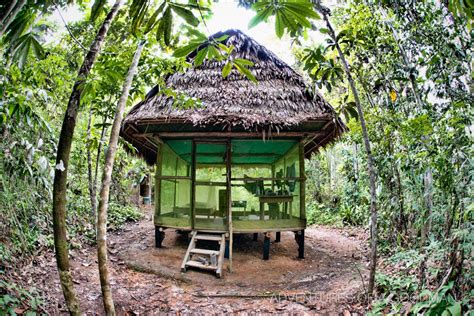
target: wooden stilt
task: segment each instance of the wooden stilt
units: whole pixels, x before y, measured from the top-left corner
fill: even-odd
[[[298,245],[298,258],[300,259],[304,259],[304,230],[300,230],[295,232],[295,239]]]
[[[225,259],[229,259],[229,240],[228,238],[225,242],[225,246],[224,257]]]
[[[254,233],[253,236],[253,241],[257,241],[258,239],[258,233]]]
[[[275,242],[280,242],[281,240],[281,232],[276,232],[276,237]]]
[[[269,259],[270,241],[270,235],[268,233],[264,233],[263,253],[263,260],[267,260]]]
[[[165,232],[164,232],[162,227],[156,226],[155,227],[155,244],[156,248],[162,248],[162,243],[165,237]]]

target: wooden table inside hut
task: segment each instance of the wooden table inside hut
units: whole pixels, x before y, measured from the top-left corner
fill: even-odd
[[[265,195],[259,196],[260,208],[260,219],[264,221],[264,206],[266,202],[269,206],[269,219],[281,219],[280,216],[279,205],[283,203],[283,218],[289,218],[288,211],[292,209],[293,195]],[[277,207],[277,209],[274,208]]]

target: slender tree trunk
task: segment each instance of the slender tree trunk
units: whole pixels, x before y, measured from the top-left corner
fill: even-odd
[[[103,299],[104,308],[107,315],[115,315],[115,311],[109,279],[109,273],[107,263],[107,250],[106,237],[107,213],[112,172],[118,142],[119,134],[125,108],[131,86],[145,42],[141,41],[138,45],[124,83],[121,96],[118,103],[111,131],[108,150],[107,151],[101,189],[100,193],[97,226],[98,261],[101,287]]]
[[[14,9],[10,10],[10,14],[8,14],[8,12],[3,16],[2,17],[2,23],[0,31],[0,38],[3,36],[9,26],[27,2],[26,0],[20,0],[20,1],[16,3]],[[17,1],[12,1],[13,4]],[[10,6],[9,9],[11,9]]]
[[[430,167],[424,174],[423,182],[424,186],[424,196],[426,208],[422,230],[421,241],[420,247],[424,246],[429,233],[431,229],[431,221],[433,204],[432,187],[433,178],[432,177],[432,173]]]
[[[97,184],[99,168],[100,160],[103,144],[105,141],[107,130],[106,123],[107,125],[107,118],[104,116],[102,128],[100,141],[97,150],[95,165],[94,178],[94,188],[95,194],[96,196],[97,188]]]
[[[96,182],[94,182],[92,166],[92,164],[91,143],[90,145],[91,138],[92,112],[92,107],[91,105],[89,116],[87,128],[87,139],[89,143],[87,146],[87,154],[88,176],[88,186],[91,204],[91,213],[94,218],[95,216],[97,207],[96,192]]]
[[[78,75],[69,99],[59,138],[53,187],[53,220],[54,238],[57,264],[62,288],[66,303],[71,314],[80,314],[79,303],[74,288],[69,265],[66,223],[67,175],[69,159],[75,126],[79,108],[80,98],[83,88],[83,84],[90,72],[92,66],[104,41],[112,21],[115,17],[121,4],[121,0],[117,0],[105,19],[94,40],[88,52],[78,73]]]
[[[351,74],[349,66],[341,49],[336,38],[335,32],[328,18],[328,12],[325,10],[319,10],[322,14],[328,30],[328,32],[334,42],[345,71],[350,87],[354,97],[361,126],[362,132],[367,158],[367,166],[369,175],[370,189],[371,203],[370,207],[371,211],[371,223],[370,228],[371,242],[370,265],[370,271],[368,289],[369,296],[373,294],[375,285],[375,278],[377,254],[377,210],[376,187],[376,177],[373,158],[367,129],[363,111],[358,92]]]
[[[333,190],[332,176],[331,159],[331,153],[330,149],[327,149],[326,152],[326,163],[328,172],[328,178],[329,186],[331,189],[332,192]]]
[[[359,173],[358,156],[358,147],[357,143],[354,143],[354,152],[353,161],[353,165],[355,180],[357,181],[359,178]]]
[[[394,163],[393,169],[395,174],[397,186],[397,191],[399,208],[398,225],[400,234],[404,239],[406,234],[406,228],[407,230],[404,212],[404,199],[403,190],[401,182],[401,176],[397,165]]]
[[[315,159],[315,173],[316,171],[315,178],[315,188],[316,186],[315,198],[318,203],[320,203],[322,202],[321,193],[321,170],[320,163],[319,159]]]

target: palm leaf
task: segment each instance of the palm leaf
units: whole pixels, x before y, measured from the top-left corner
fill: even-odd
[[[257,12],[257,15],[251,19],[248,25],[249,28],[253,28],[254,27],[263,21],[266,21],[270,15],[272,15],[274,12],[273,8],[271,6],[267,6],[269,7],[265,7],[262,11]]]
[[[283,36],[284,32],[285,25],[284,25],[282,13],[281,11],[277,11],[276,14],[275,26],[275,30],[277,37],[281,38]]]
[[[200,66],[203,62],[209,50],[209,48],[208,47],[204,47],[198,52],[195,58],[194,63],[195,66]]]
[[[158,15],[162,12],[165,6],[166,2],[163,2],[158,8],[152,15],[148,21],[146,26],[145,28],[145,32],[143,33],[147,33],[150,31],[155,27],[157,20]]]
[[[233,62],[227,62],[223,68],[222,70],[222,74],[223,78],[226,78],[230,73],[232,69],[233,64],[231,63]]]
[[[184,19],[187,23],[193,26],[197,26],[199,23],[199,21],[194,15],[191,11],[177,4],[171,3],[170,4],[170,5],[174,12]]]
[[[105,5],[107,2],[106,0],[95,0],[91,9],[90,20],[94,22],[100,15],[103,11],[103,9]]]

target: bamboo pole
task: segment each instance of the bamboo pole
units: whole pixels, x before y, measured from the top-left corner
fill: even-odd
[[[232,250],[233,246],[233,233],[232,210],[232,206],[231,183],[232,179],[231,174],[231,143],[230,138],[227,143],[226,153],[227,183],[227,213],[228,219],[229,241],[229,271],[232,272],[232,258],[233,254]]]

